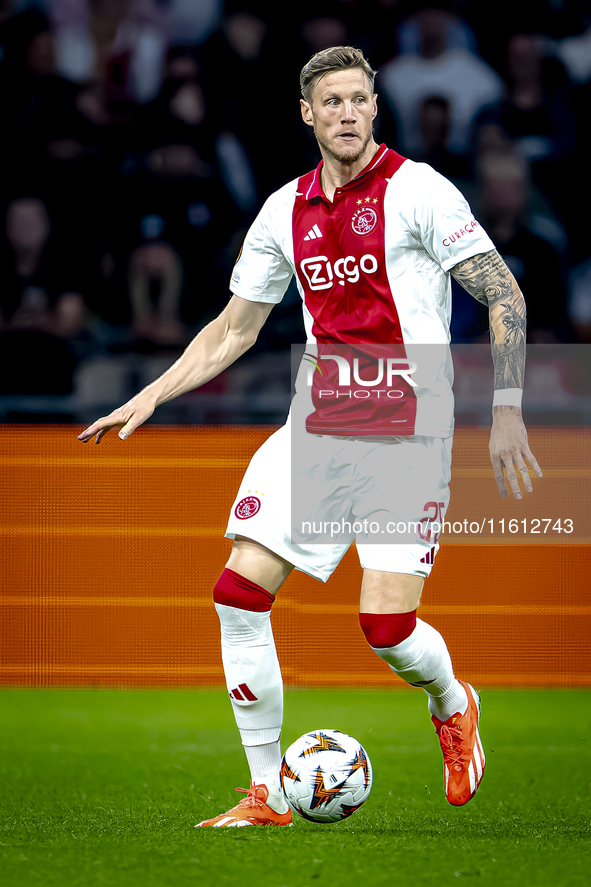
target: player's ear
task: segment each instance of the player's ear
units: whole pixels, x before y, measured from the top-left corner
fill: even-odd
[[[303,99],[300,100],[302,118],[305,123],[310,126],[314,126],[314,124],[311,105]]]
[[[372,120],[376,118],[378,110],[377,105],[377,98],[378,98],[377,94],[374,94],[372,98],[373,102]]]

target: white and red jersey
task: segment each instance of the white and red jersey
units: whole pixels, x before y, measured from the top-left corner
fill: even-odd
[[[452,366],[448,351],[451,310],[450,269],[463,260],[496,248],[475,219],[463,195],[446,179],[426,164],[416,163],[381,145],[371,163],[353,180],[336,189],[332,202],[327,199],[320,184],[321,166],[270,195],[250,229],[231,279],[231,292],[247,300],[280,303],[294,273],[302,300],[307,341],[320,349],[370,343],[379,346],[393,345],[418,363],[414,388],[408,386],[403,399],[384,405],[385,401],[360,404],[321,383],[336,396],[320,402],[314,379],[313,405],[316,411],[308,419],[308,431],[327,434],[414,434],[446,437],[453,431]],[[423,346],[434,346],[427,361],[415,360]]]

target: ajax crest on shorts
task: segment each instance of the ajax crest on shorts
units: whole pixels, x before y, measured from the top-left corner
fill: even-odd
[[[250,518],[257,514],[261,506],[261,502],[259,498],[255,496],[248,496],[240,500],[240,501],[236,506],[234,513],[237,518],[242,520]]]

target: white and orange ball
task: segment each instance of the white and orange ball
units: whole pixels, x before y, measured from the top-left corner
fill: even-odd
[[[281,785],[287,802],[293,811],[309,821],[320,823],[338,822],[350,816],[363,805],[370,793],[372,785],[372,768],[368,754],[360,743],[349,735],[333,729],[323,729],[309,732],[299,738],[288,748],[283,757],[281,769]]]

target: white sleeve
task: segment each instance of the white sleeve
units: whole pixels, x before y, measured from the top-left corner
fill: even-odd
[[[495,249],[495,245],[475,218],[467,201],[458,189],[447,179],[425,164],[417,164],[417,177],[420,183],[417,189],[417,200],[415,204],[414,234],[419,237],[428,253],[440,266],[446,272],[463,260]]]
[[[281,301],[289,285],[294,270],[286,255],[286,241],[291,238],[292,214],[289,204],[289,193],[285,194],[287,186],[269,197],[248,232],[231,277],[230,288],[232,293],[246,300],[278,304]]]

